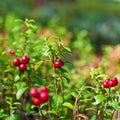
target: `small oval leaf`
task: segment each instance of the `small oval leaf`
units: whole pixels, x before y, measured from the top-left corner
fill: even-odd
[[[19,101],[25,91],[29,88],[28,87],[24,87],[26,88],[19,89],[16,94],[17,101],[18,99]]]
[[[38,62],[34,65],[34,69],[37,70],[41,65],[44,61],[42,60]]]
[[[74,106],[70,103],[68,102],[64,102],[63,105],[64,107],[68,107],[69,109],[73,110]]]

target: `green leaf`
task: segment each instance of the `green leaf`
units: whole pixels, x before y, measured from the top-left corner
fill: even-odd
[[[107,109],[111,110],[115,110],[115,108],[114,107],[109,105],[108,107],[107,105]]]
[[[58,69],[62,72],[60,73],[66,73],[68,71],[66,69],[62,68]]]
[[[42,60],[38,62],[34,65],[34,69],[37,70],[41,65],[44,61]]]
[[[49,111],[46,112],[52,114],[57,114],[56,110],[51,110]]]
[[[86,108],[85,111],[94,111],[95,113],[95,109],[93,108]]]
[[[63,46],[63,48],[69,52],[71,52],[71,49],[68,47]]]
[[[76,92],[72,92],[71,95],[72,96],[75,98],[76,98],[78,94]]]
[[[68,108],[72,110],[73,110],[74,106],[70,103],[69,102],[65,102],[64,101],[63,106]]]
[[[19,101],[25,91],[29,88],[28,87],[24,87],[26,88],[19,89],[16,94],[17,101],[18,99]]]
[[[93,115],[90,120],[96,120],[96,115]]]
[[[14,102],[13,105],[20,105],[20,102]]]
[[[26,82],[19,82],[15,84],[17,88],[18,92],[17,90],[16,97],[18,101],[22,96],[24,92],[28,89]]]
[[[27,86],[26,82],[19,82],[15,84],[17,88],[17,90],[24,88]]]
[[[18,75],[16,75],[14,79],[16,81],[20,80],[20,76]]]
[[[92,79],[95,79],[93,78],[99,75],[103,74],[103,72],[102,68],[98,68],[94,69],[91,69],[91,70],[90,74]]]
[[[41,85],[41,83],[42,85],[44,81],[38,76],[33,76],[33,78],[37,83]]]
[[[63,79],[63,87],[67,87],[66,88],[70,86],[69,82],[65,79]]]
[[[19,116],[16,114],[12,114],[11,116],[6,118],[5,120],[19,120]]]
[[[105,96],[101,95],[96,95],[93,100],[95,100],[91,103],[94,105],[97,105],[104,101],[106,98]]]
[[[60,95],[56,95],[56,93],[53,97],[54,102],[57,108],[61,107],[63,102],[63,97]]]
[[[23,25],[24,23],[24,21],[20,19],[17,19],[14,21],[20,25]]]
[[[5,101],[6,101],[7,104],[12,105],[12,101],[13,101],[11,97],[6,97]]]
[[[64,78],[66,79],[68,83],[70,83],[70,79],[69,78],[65,76]]]
[[[0,118],[4,118],[4,120],[7,116],[7,114],[6,114],[4,109],[0,109]]]

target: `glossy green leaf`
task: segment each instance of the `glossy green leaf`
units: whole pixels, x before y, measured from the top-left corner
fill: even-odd
[[[104,101],[106,98],[105,96],[101,95],[96,95],[93,100],[95,100],[91,103],[94,105],[97,105]]]
[[[70,103],[69,102],[65,102],[64,101],[63,106],[68,108],[72,110],[73,110],[74,106]]]
[[[51,111],[47,111],[47,113],[53,114],[57,114],[58,113],[54,110],[49,110]]]
[[[54,95],[53,98],[55,104],[57,108],[61,107],[63,102],[63,97],[60,95]]]
[[[68,71],[66,69],[62,68],[58,69],[62,72],[60,73],[66,73]]]
[[[71,95],[72,96],[75,98],[76,98],[78,94],[76,92],[72,92]]]
[[[17,101],[18,100],[20,100],[23,94],[28,88],[29,87],[24,87],[26,88],[19,89],[16,94]]]
[[[18,90],[26,87],[27,86],[26,82],[19,82],[15,84]]]
[[[71,52],[71,49],[68,47],[63,46],[63,48],[69,52]]]

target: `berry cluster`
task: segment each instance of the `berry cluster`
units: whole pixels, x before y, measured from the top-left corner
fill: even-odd
[[[64,62],[61,60],[57,61],[55,61],[54,64],[54,68],[62,68],[60,67],[64,66]]]
[[[106,88],[110,88],[116,86],[118,84],[118,80],[115,76],[114,78],[105,80],[103,83],[103,87]]]
[[[32,103],[33,104],[37,106],[41,105],[43,103],[47,102],[49,98],[49,91],[47,87],[43,86],[39,89],[35,88],[31,88],[30,90],[30,94],[33,98]]]
[[[21,59],[17,58],[16,57],[13,61],[13,64],[16,68],[18,66],[20,71],[24,71],[27,70],[27,64],[29,63],[30,59],[28,56],[23,56]]]

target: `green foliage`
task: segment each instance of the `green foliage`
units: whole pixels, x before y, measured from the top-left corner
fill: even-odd
[[[24,19],[26,20],[21,20],[17,19],[13,25],[10,22],[14,20],[14,16],[7,16],[10,20],[6,21],[5,30],[9,32],[3,37],[1,37],[0,42],[1,47],[0,50],[1,54],[0,63],[0,75],[1,73],[0,81],[1,89],[0,96],[0,118],[7,120],[19,120],[21,114],[29,115],[35,116],[36,119],[64,120],[80,118],[95,120],[108,119],[108,120],[113,119],[114,112],[120,109],[119,94],[119,90],[118,92],[117,87],[105,88],[104,89],[103,82],[111,76],[116,76],[112,74],[106,74],[106,66],[102,65],[102,61],[100,67],[87,67],[92,66],[91,63],[95,57],[94,53],[94,49],[90,42],[87,31],[83,30],[76,33],[75,40],[71,41],[72,40],[70,34],[67,34],[67,29],[58,27],[57,31],[52,31],[49,29],[44,29],[35,24],[35,20]],[[46,86],[49,90],[50,93],[49,100],[37,106],[32,102],[34,98],[30,94],[30,90],[33,86],[39,89],[42,86]],[[26,65],[28,69],[24,71],[20,71],[19,66],[14,66],[13,63],[14,58],[19,58],[23,65],[22,56],[26,55],[30,57],[30,62]],[[55,67],[55,61],[59,62],[60,66]],[[15,53],[11,54],[8,50],[14,49]],[[105,53],[109,53],[109,48],[104,49]],[[58,32],[61,36],[56,35]],[[119,79],[119,74],[117,74],[117,75]],[[9,24],[11,24],[9,29]],[[14,28],[11,30],[12,26]],[[68,37],[66,40],[66,35]],[[77,57],[73,55],[77,55]]]

